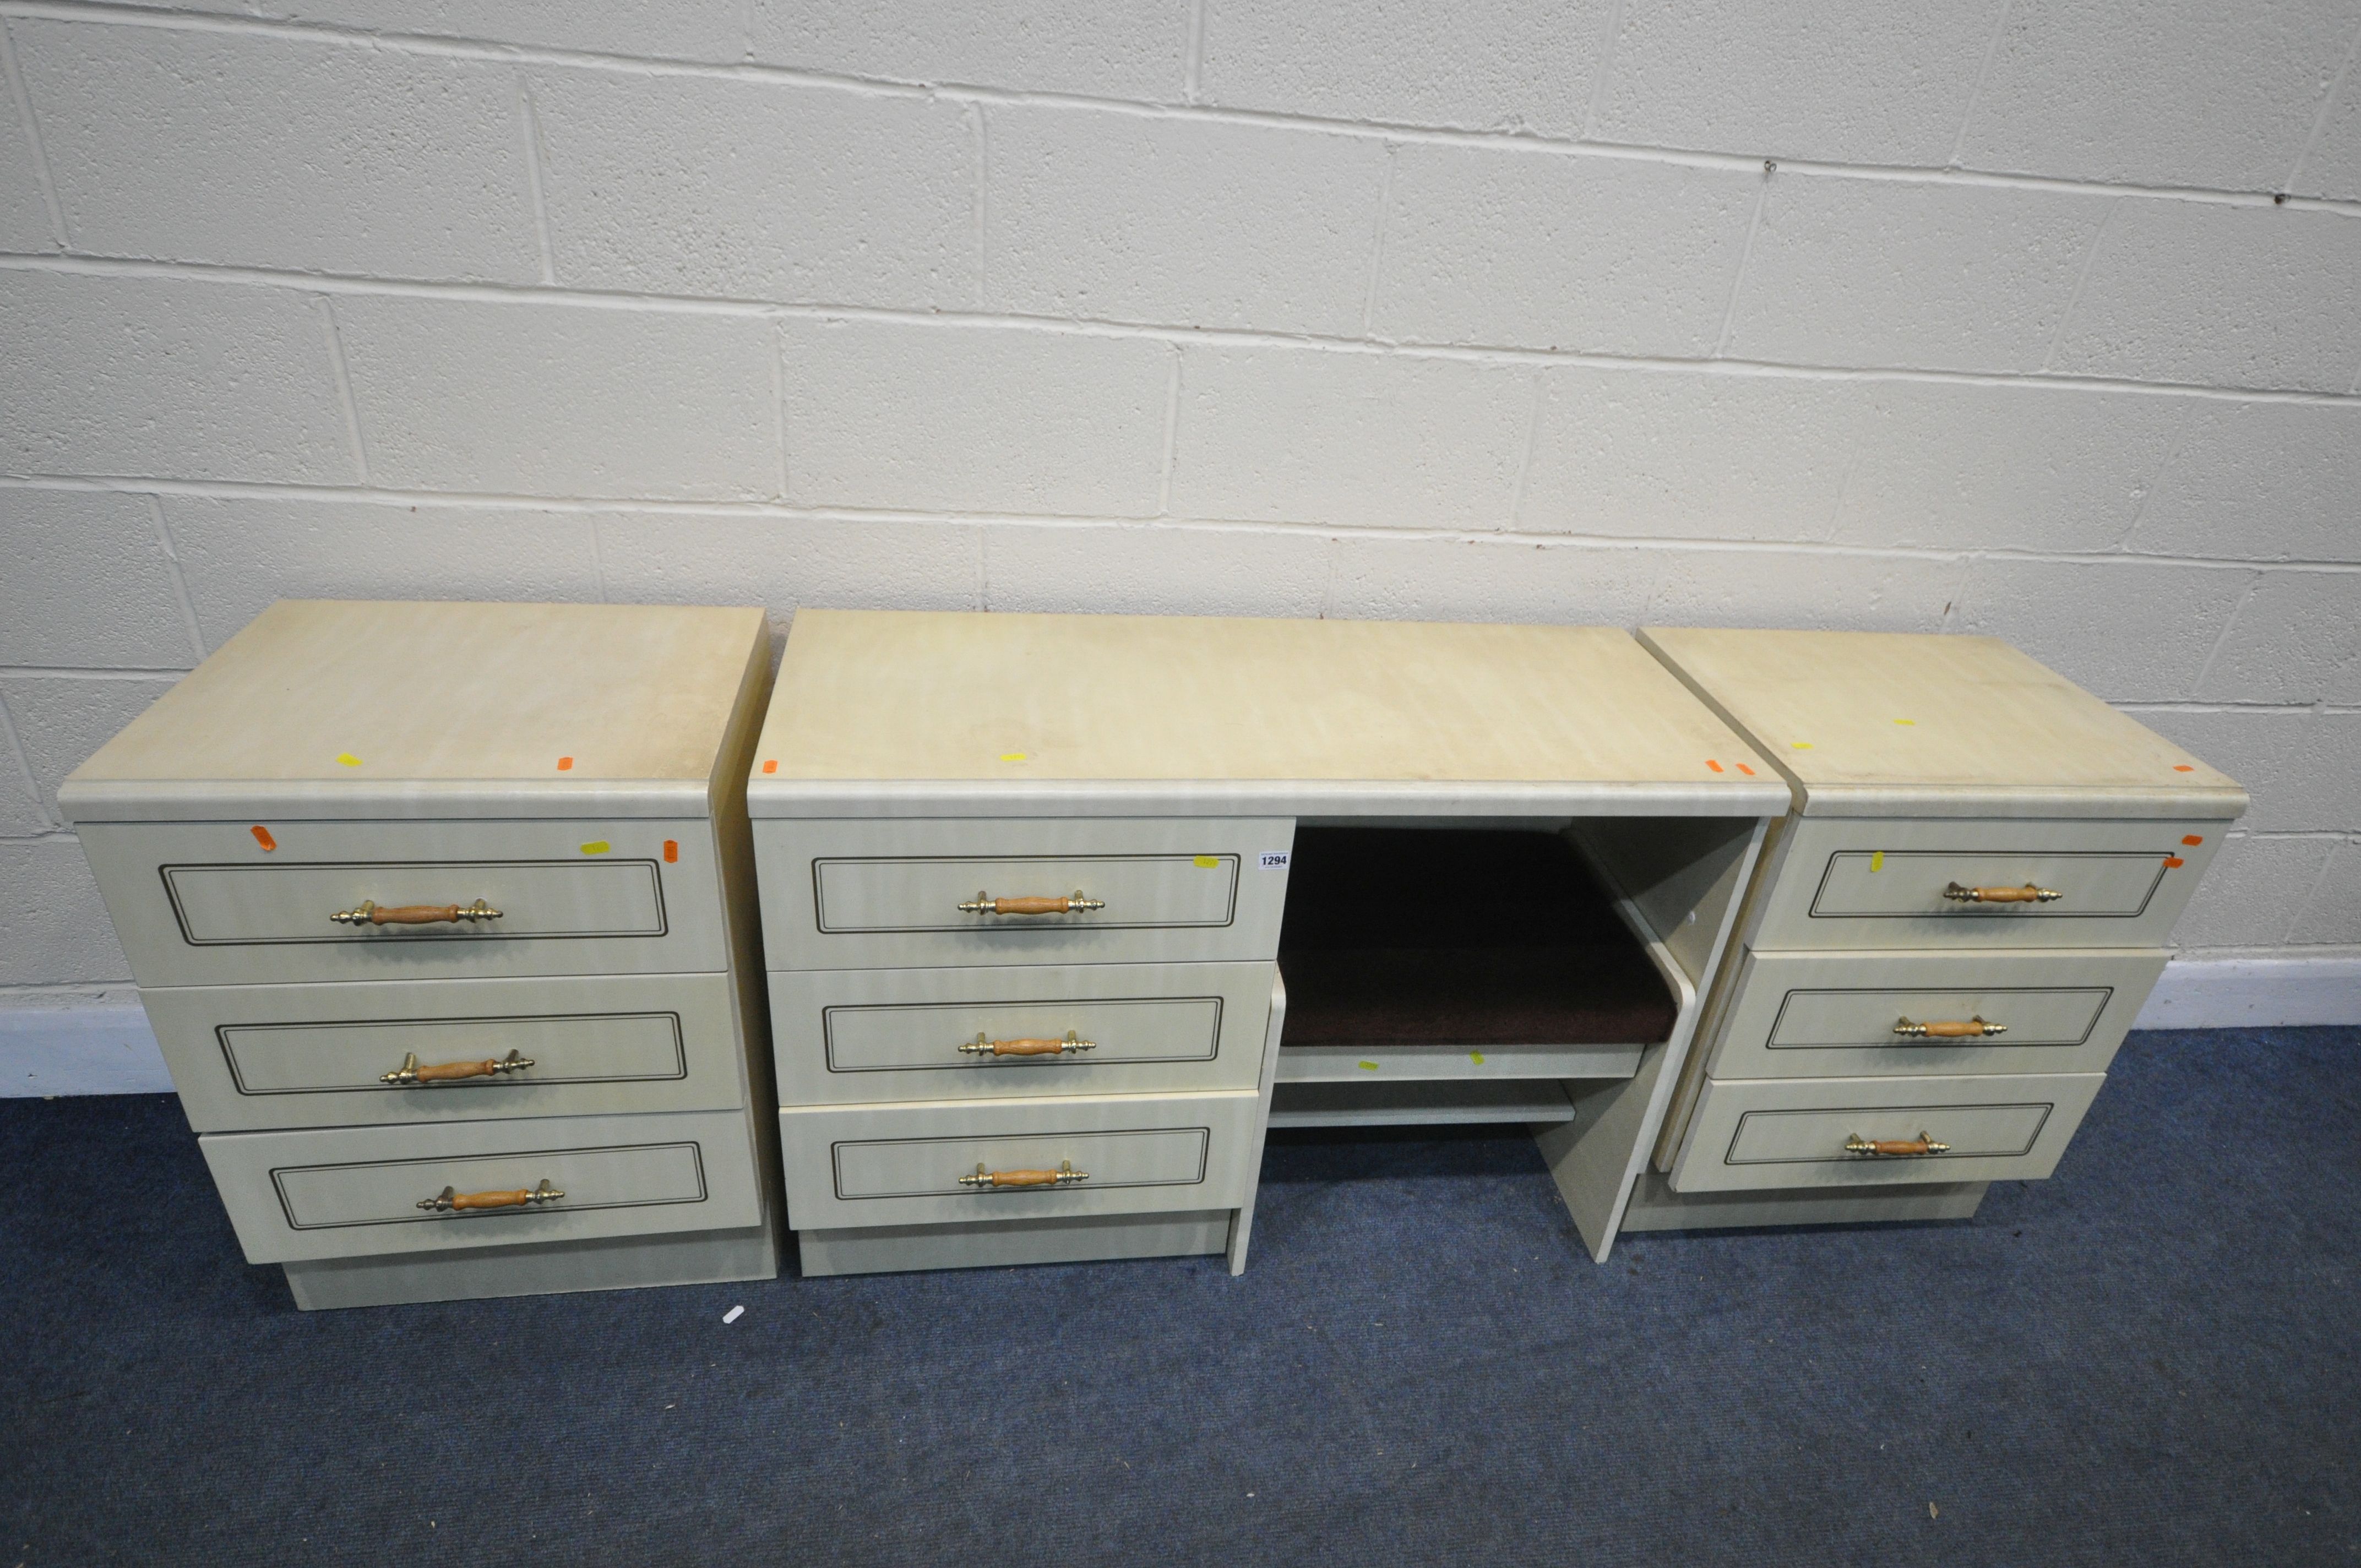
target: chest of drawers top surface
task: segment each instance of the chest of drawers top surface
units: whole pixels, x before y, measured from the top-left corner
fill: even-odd
[[[802,610],[796,620],[748,785],[754,817],[1096,813],[1653,812],[1745,815],[1784,809],[1786,791],[1760,756],[1620,630],[1589,628],[1195,618]]]
[[[61,787],[60,803],[76,822],[176,819],[266,813],[280,817],[706,817],[719,785],[725,737],[752,666],[767,653],[766,618],[759,609],[282,600],[264,612],[83,764]]]
[[[1965,636],[1645,627],[1639,637],[1771,759],[1794,787],[1801,816],[2236,817],[2248,799],[2233,780],[1998,639]]]

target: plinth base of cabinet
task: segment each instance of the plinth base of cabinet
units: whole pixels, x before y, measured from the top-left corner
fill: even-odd
[[[1986,1182],[1930,1183],[1831,1192],[1827,1190],[1728,1191],[1683,1195],[1671,1191],[1664,1174],[1652,1169],[1642,1172],[1619,1229],[1632,1232],[1967,1219],[1974,1214],[1986,1190]]]
[[[648,1237],[608,1238],[419,1255],[410,1255],[289,1263],[282,1266],[297,1307],[303,1310],[774,1278],[779,1269],[775,1236],[765,1226]]]
[[[801,1271],[805,1277],[1125,1259],[1223,1253],[1228,1245],[1234,1211],[1215,1210],[1141,1216],[1069,1216],[1027,1220],[804,1231],[797,1233]]]

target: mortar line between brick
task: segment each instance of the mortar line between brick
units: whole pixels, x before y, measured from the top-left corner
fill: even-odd
[[[1614,0],[1606,28],[1598,62],[1595,68],[1583,122],[1578,139],[1587,142],[1594,136],[1608,83],[1610,78],[1624,18],[1625,0]]]
[[[1183,102],[1193,105],[1201,101],[1206,0],[1190,0],[1183,83]]]
[[[20,777],[27,799],[41,820],[49,824],[52,833],[62,828],[61,819],[51,812],[16,729],[5,694],[0,694],[0,737],[5,739]]]
[[[165,562],[168,576],[190,642],[193,663],[203,662],[207,653],[173,535],[160,497],[151,492],[146,498]]]
[[[2147,485],[2136,501],[2129,519],[2115,539],[2112,549],[2117,552],[2125,551],[2135,535],[2148,506],[2165,480],[2201,418],[2197,406],[2193,404],[2180,411],[2170,442],[2152,474],[2147,476]]]
[[[326,349],[346,425],[358,484],[365,487],[373,484],[355,396],[332,300],[323,296],[315,298],[323,323]]]
[[[1544,372],[1537,367],[1532,375],[1529,416],[1504,531],[1512,533],[1522,518],[1527,488],[1545,400]]]
[[[2351,75],[2356,55],[2361,52],[2361,25],[2357,25],[2337,71],[2323,96],[2305,141],[2284,183],[2284,190],[2292,192],[2307,161],[2316,149]]]
[[[788,504],[790,488],[789,438],[787,402],[786,341],[785,322],[774,320],[770,324],[772,342],[772,372],[774,409],[777,474],[776,500],[783,506]]]
[[[1182,362],[1182,353],[1178,345],[1170,346],[1170,360],[1168,378],[1160,477],[1156,516],[1160,519],[1169,517],[1171,490],[1176,459]]]
[[[1374,310],[1380,283],[1386,237],[1389,221],[1390,199],[1399,157],[1399,147],[1389,143],[1385,147],[1385,165],[1382,172],[1361,322],[1361,334],[1365,338],[1370,334],[1374,318]]]
[[[56,246],[60,252],[71,248],[71,241],[29,93],[22,74],[8,27],[0,22],[0,71],[5,71],[7,86],[14,99]]]
[[[718,297],[687,297],[537,286],[393,280],[132,258],[0,252],[0,269],[93,277],[143,277],[311,291],[315,294],[439,299],[537,306],[758,318],[857,321],[1231,345],[1288,347],[1321,352],[1497,364],[1566,364],[1647,371],[1845,381],[1889,381],[2112,391],[2230,400],[2350,406],[2358,392],[2132,380],[2094,376],[1849,366],[1365,339],[1260,329],[1191,326],[1103,319],[833,303],[792,303]]]
[[[603,563],[602,535],[604,514],[584,514],[583,519],[598,603],[612,603]]]
[[[2276,941],[2270,945],[2277,949],[2291,946],[2291,938],[2313,903],[2326,885],[2338,852],[2338,846],[2331,845],[2323,856],[2313,882],[2302,899],[2293,904],[2286,924]]]
[[[686,75],[796,83],[874,95],[1071,107],[1144,115],[1292,126],[1338,135],[1727,169],[1759,167],[1760,155],[1570,139],[1522,132],[1475,131],[1398,122],[1340,119],[1287,113],[999,88],[979,83],[924,83],[781,66],[628,56],[457,37],[443,38],[220,14],[131,10],[67,0],[0,0],[0,15],[142,27],[167,30],[252,33],[341,43],[375,49],[499,62],[555,64],[649,75]],[[2273,205],[2273,192],[2106,182],[2001,171],[1782,159],[1783,170],[1798,173],[2156,198],[2245,205]],[[2361,201],[2291,197],[2286,205],[2361,218]]]
[[[988,134],[985,120],[985,106],[978,102],[966,104],[964,113],[972,126],[974,155],[974,177],[972,207],[974,252],[974,283],[973,301],[977,310],[983,310],[988,301],[988,197],[989,184]]]
[[[2191,700],[2203,700],[2197,696],[2205,688],[2214,665],[2230,639],[2240,618],[2259,589],[2263,579],[2258,573],[2249,580],[2230,610],[2191,685]]]
[[[2002,0],[1990,34],[1985,50],[1946,167],[1957,170],[1960,165],[1965,142],[1997,55],[1997,50],[2015,0]]]
[[[538,248],[542,284],[548,286],[555,285],[553,239],[544,194],[543,155],[538,115],[522,71],[519,70],[515,79],[529,197]]]
[[[2073,319],[2106,232],[2120,207],[2120,203],[2110,203],[2087,244],[2070,298],[2060,314],[2038,370],[2046,376]]]
[[[1749,226],[1734,272],[1722,323],[1709,356],[1718,360],[1728,345],[1742,295],[1752,251],[1762,221],[1773,172],[1766,160]]]
[[[1513,543],[1545,546],[1826,555],[1840,559],[1949,561],[1961,558],[1962,547],[1875,546],[1806,540],[1767,540],[1420,527],[1352,526],[1320,521],[924,510],[919,509],[631,496],[586,498],[523,493],[349,487],[245,481],[186,480],[135,476],[0,475],[0,489],[182,495],[205,499],[303,499],[400,507],[428,505],[457,510],[531,510],[546,512],[653,514],[946,526],[994,523],[1045,527],[1168,527],[1214,532],[1312,533],[1325,537]],[[2361,561],[2300,559],[2258,560],[2121,552],[2068,553],[1981,546],[1973,553],[1988,559],[2080,565],[2176,565],[2219,571],[2361,575]]]
[[[737,17],[741,48],[740,57],[741,62],[752,62],[754,55],[755,0],[737,0]]]

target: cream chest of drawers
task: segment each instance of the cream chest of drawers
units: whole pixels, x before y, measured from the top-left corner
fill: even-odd
[[[2234,782],[2002,642],[1988,638],[1647,628],[1640,639],[1787,776],[1795,802],[1764,851],[1683,1082],[1626,1229],[1961,1216],[1972,1212],[1989,1180],[2048,1178],[2103,1083],[2108,1064],[2164,966],[2170,928],[2247,797]]]
[[[743,777],[768,684],[768,627],[759,609],[286,601],[271,607],[83,765],[61,788],[181,1095],[247,1259],[283,1266],[298,1305],[311,1308],[768,1277],[776,1273],[775,1157]]]

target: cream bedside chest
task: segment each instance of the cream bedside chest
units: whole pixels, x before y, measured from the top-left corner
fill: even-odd
[[[2163,968],[2170,928],[2248,797],[2233,781],[1997,640],[1977,637],[1648,628],[1640,640],[1781,769],[1795,798],[1763,855],[1651,1171],[1624,1223],[1631,1229],[1968,1216],[1990,1180],[2048,1178],[2103,1084],[2107,1066]]]
[[[769,635],[762,610],[605,606],[284,601],[270,608],[77,770],[61,787],[192,1126],[248,1260],[280,1265],[303,1309],[774,1277],[777,1267],[772,1091],[763,1033],[743,776],[767,687]]]
[[[1603,1258],[1665,1105],[1758,845],[1787,792],[1763,761],[1620,630],[1328,621],[803,610],[796,619],[748,786],[762,894],[788,1211],[806,1274],[1215,1253],[1244,1268],[1266,1127],[1490,1121],[1532,1125],[1586,1243]]]

